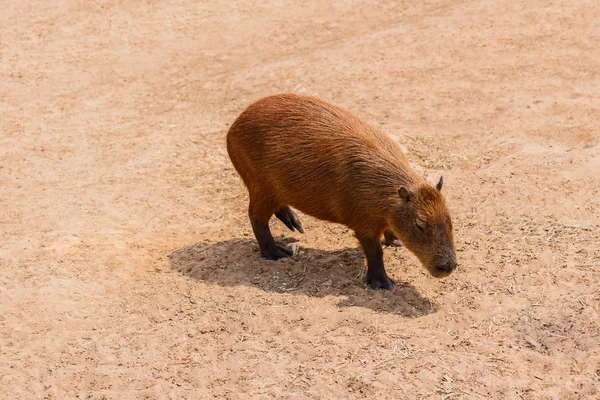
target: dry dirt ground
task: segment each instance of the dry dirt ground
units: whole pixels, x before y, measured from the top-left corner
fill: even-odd
[[[251,2],[133,1],[2,1],[0,19],[0,389],[1,398],[189,399],[600,399],[600,171],[600,1],[501,0],[341,1],[331,4],[322,1],[256,0]],[[247,218],[247,195],[228,158],[223,140],[230,124],[244,107],[262,96],[279,92],[304,92],[342,106],[383,129],[405,147],[409,158],[431,182],[444,174],[444,189],[454,218],[460,267],[449,279],[432,279],[405,248],[385,250],[389,274],[402,283],[391,292],[369,291],[362,282],[364,262],[356,241],[347,229],[301,215],[306,235],[292,234],[278,221],[272,223],[279,241],[296,242],[301,251],[293,260],[261,261]]]

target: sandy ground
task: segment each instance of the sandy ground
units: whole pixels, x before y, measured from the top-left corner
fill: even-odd
[[[600,45],[600,1],[499,0],[341,1],[336,3],[257,0],[236,5],[229,1],[25,1],[3,2],[0,16],[0,390],[1,398],[184,399],[600,399]],[[224,138],[230,124],[244,107],[262,96],[279,92],[301,92],[315,95],[346,108],[389,133],[431,182],[444,174],[444,189],[454,218],[460,267],[449,279],[432,279],[406,249],[385,249],[389,275],[403,283],[391,292],[369,291],[362,282],[365,262],[349,230],[301,215],[306,235],[292,234],[278,221],[272,224],[279,241],[296,242],[301,251],[293,260],[261,261],[247,218],[247,195],[226,154]]]

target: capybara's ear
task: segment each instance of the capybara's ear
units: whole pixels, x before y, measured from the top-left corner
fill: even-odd
[[[439,181],[436,186],[436,189],[439,191],[441,191],[443,184],[443,176],[441,176]]]
[[[400,197],[401,198],[407,202],[411,201],[414,197],[415,196],[413,192],[405,187],[403,186],[401,186],[398,190],[398,194]]]

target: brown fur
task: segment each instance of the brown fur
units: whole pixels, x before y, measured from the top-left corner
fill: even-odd
[[[227,136],[227,149],[233,164],[243,180],[249,192],[250,202],[249,210],[254,230],[260,245],[262,233],[258,233],[274,214],[294,230],[294,223],[287,224],[285,214],[299,223],[290,206],[317,218],[346,225],[353,230],[363,246],[368,260],[370,254],[377,259],[380,248],[379,240],[383,234],[393,232],[423,263],[436,276],[448,275],[437,266],[455,264],[451,220],[441,192],[426,183],[410,168],[406,158],[398,146],[385,134],[362,121],[347,111],[312,97],[288,94],[265,97],[249,106],[234,122]],[[415,226],[416,217],[423,221],[424,233]],[[263,245],[278,253],[266,236]],[[408,196],[401,198],[398,187],[403,187]],[[372,243],[375,238],[379,246]]]

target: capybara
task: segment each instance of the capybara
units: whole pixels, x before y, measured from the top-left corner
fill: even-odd
[[[366,282],[373,289],[391,289],[395,282],[389,278],[384,268],[381,238],[385,236],[388,241],[398,239],[417,256],[426,269],[435,277],[448,276],[457,265],[450,214],[441,193],[443,179],[434,187],[425,182],[411,167],[398,145],[388,136],[347,111],[313,97],[293,94],[280,94],[264,98],[247,107],[231,126],[227,136],[227,150],[233,164],[249,191],[249,218],[263,257],[273,260],[292,255],[292,251],[275,243],[268,224],[274,213],[291,231],[305,232],[293,208],[320,219],[345,225],[353,230],[363,249],[367,262]]]

